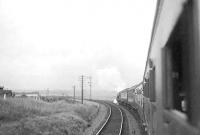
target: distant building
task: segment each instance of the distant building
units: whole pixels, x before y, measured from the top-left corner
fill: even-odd
[[[6,90],[5,91],[4,86],[0,86],[0,97],[5,97],[3,98],[10,97],[14,96],[14,92],[13,94],[12,90]]]
[[[15,92],[15,97],[25,97],[32,98],[38,100],[40,99],[40,95],[39,92]]]
[[[1,91],[5,88],[3,86],[0,86],[0,91]]]

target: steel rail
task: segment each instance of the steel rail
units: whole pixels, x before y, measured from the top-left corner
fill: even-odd
[[[110,106],[111,106],[109,103],[109,106],[107,102],[107,104],[109,107],[110,112],[109,110],[109,116],[108,117],[102,126],[96,134],[97,135],[99,135],[108,122],[108,121],[110,118],[112,114],[112,110]],[[123,118],[123,114],[121,108],[116,106],[117,105],[111,105],[113,106],[119,110],[120,112],[121,117],[121,121],[120,128],[119,135],[121,135],[123,126],[124,119]]]
[[[107,105],[109,108],[109,114],[106,120],[102,126],[96,134],[97,135],[101,134],[100,133],[103,129],[107,123],[110,118],[112,111],[111,107],[108,105]]]
[[[123,122],[124,122],[122,111],[120,107],[117,107],[119,110],[121,114],[121,120],[122,118],[121,123],[119,135],[121,135],[123,126]]]

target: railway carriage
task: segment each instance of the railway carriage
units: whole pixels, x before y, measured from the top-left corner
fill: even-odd
[[[200,135],[200,58],[200,7],[200,0],[158,0],[151,40],[142,84],[143,94],[136,94],[128,91],[129,89],[119,93],[119,95],[126,92],[128,99],[122,101],[118,95],[118,102],[127,102],[123,104],[129,104],[137,108],[138,112],[143,111],[141,119],[144,123],[148,135]],[[142,100],[142,106],[136,102],[134,102],[139,95],[144,96],[139,100]],[[130,100],[130,97],[135,98]],[[140,108],[136,107],[140,106]]]
[[[145,120],[144,111],[143,113],[144,101],[144,97],[142,91],[142,83],[140,83],[132,87],[125,89],[118,93],[117,99],[118,103],[123,105],[138,112],[138,114],[141,120],[144,125],[146,124]]]

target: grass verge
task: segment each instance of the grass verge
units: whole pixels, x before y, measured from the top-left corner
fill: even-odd
[[[0,135],[81,135],[84,131],[90,124],[95,115],[98,110],[97,105],[93,104],[85,104],[83,105],[79,103],[75,104],[71,102],[67,102],[67,100],[62,100],[50,103],[42,101],[37,101],[32,99],[24,98],[9,98],[11,99],[4,100],[0,99]]]

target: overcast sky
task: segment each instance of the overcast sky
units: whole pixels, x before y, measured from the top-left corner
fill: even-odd
[[[91,75],[93,78],[93,85],[95,90],[120,90],[138,83],[142,80],[152,28],[156,4],[156,0],[0,0],[0,85],[4,85],[6,88],[17,89],[71,89],[72,85],[80,85],[79,75]]]

